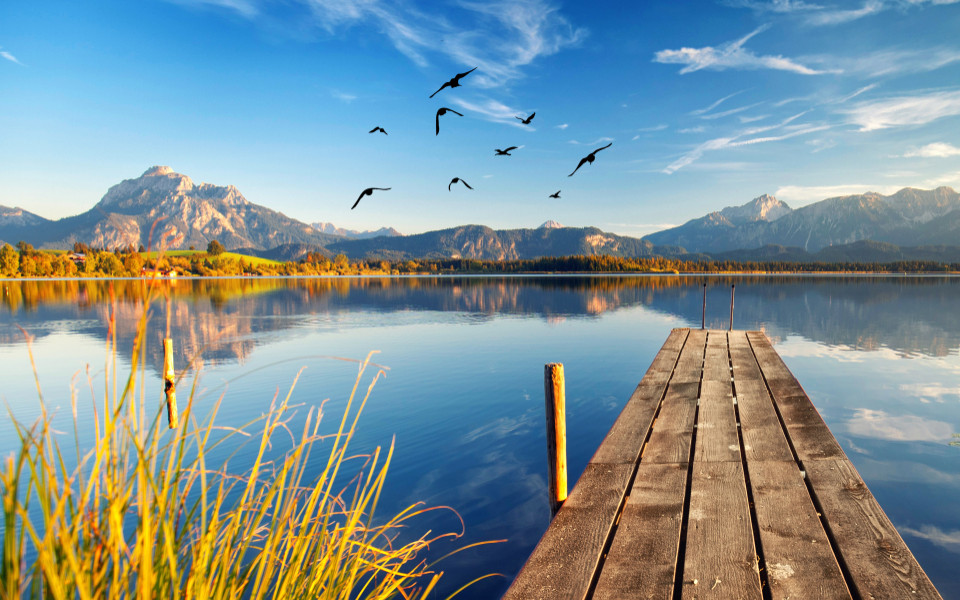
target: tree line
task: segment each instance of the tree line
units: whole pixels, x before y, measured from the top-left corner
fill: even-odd
[[[156,272],[181,276],[278,276],[432,274],[597,273],[813,273],[840,272],[867,273],[937,273],[960,272],[960,263],[945,263],[934,261],[904,260],[886,263],[850,262],[729,261],[687,260],[660,257],[636,258],[601,255],[585,255],[507,260],[454,259],[442,258],[390,260],[386,259],[350,259],[342,254],[331,257],[316,250],[295,261],[272,261],[227,252],[218,241],[212,240],[205,251],[165,253],[146,253],[143,246],[112,249],[92,248],[79,242],[69,251],[38,250],[22,240],[15,247],[5,243],[0,250],[0,277],[135,277]]]

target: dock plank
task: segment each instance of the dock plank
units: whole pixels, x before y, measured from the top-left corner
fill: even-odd
[[[736,395],[745,454],[748,461],[756,460],[767,461],[773,460],[793,463],[794,458],[789,446],[772,400],[763,382],[754,380],[742,381],[735,379]]]
[[[897,598],[940,599],[941,597],[912,554],[851,463],[845,460],[821,460],[805,463],[808,478],[814,493],[820,504],[824,519],[843,558],[855,589],[862,598],[890,599]]]
[[[729,383],[731,375],[729,364],[726,334],[723,332],[710,331],[708,333],[703,372],[703,381],[725,381]]]
[[[670,382],[685,383],[700,382],[702,374],[704,350],[706,345],[707,333],[702,330],[690,330],[672,377]]]
[[[650,368],[645,374],[592,458],[590,463],[635,463],[639,457],[645,437],[659,406],[689,332],[689,329],[674,329],[656,355]]]
[[[565,502],[511,586],[503,596],[503,600],[581,600],[586,597],[611,529],[618,515],[633,469],[631,465],[588,464],[569,497]]]
[[[692,478],[682,588],[682,599],[724,598],[757,599],[762,598],[758,568],[743,472],[740,462],[695,463]]]
[[[615,600],[625,598],[653,599],[672,598],[681,528],[681,519],[685,497],[688,467],[687,463],[669,464],[649,464],[644,462],[640,466],[618,528],[593,595],[594,600]]]
[[[735,461],[739,463],[741,459],[736,417],[731,384],[729,380],[725,381],[703,381],[701,389],[699,415],[697,421],[697,435],[694,461],[715,462]]]
[[[772,599],[805,598],[831,600],[851,597],[834,553],[796,463],[792,461],[767,461],[755,460],[748,462],[748,466],[767,578]]]
[[[662,463],[666,464],[685,463],[689,461],[697,403],[699,383],[669,383],[659,416],[653,424],[648,441],[643,450],[642,459],[643,463]]]

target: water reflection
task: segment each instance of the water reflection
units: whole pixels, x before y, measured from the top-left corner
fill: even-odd
[[[309,326],[336,326],[336,316],[364,311],[374,313],[453,313],[481,320],[498,315],[522,315],[557,322],[640,306],[696,324],[701,320],[702,282],[707,282],[707,325],[714,327],[727,327],[730,283],[737,284],[735,323],[738,329],[764,329],[775,341],[794,333],[823,344],[871,351],[887,348],[901,355],[947,356],[960,346],[960,312],[951,309],[960,288],[960,279],[947,277],[748,277],[622,276],[570,277],[488,277],[266,279],[262,278],[196,279],[164,283],[158,293],[172,297],[171,328],[178,340],[178,363],[201,353],[206,361],[245,360],[256,345],[259,333]],[[138,319],[149,290],[140,280],[65,280],[57,281],[2,281],[0,343],[9,344],[22,339],[13,322],[41,337],[53,331],[52,323],[82,320],[76,330],[105,339],[111,297],[115,298],[122,349],[130,346],[134,320]],[[163,303],[154,302],[155,326],[167,317]],[[159,357],[154,350],[150,364],[159,369]]]

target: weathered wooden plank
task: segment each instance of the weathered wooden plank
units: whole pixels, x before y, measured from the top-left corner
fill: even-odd
[[[700,330],[690,330],[672,377],[670,382],[684,383],[695,382],[699,382],[702,374],[703,356],[707,336],[706,331]]]
[[[789,370],[779,355],[773,348],[767,336],[763,332],[751,331],[747,333],[747,337],[753,347],[754,352],[762,370],[768,379],[790,379],[794,376]]]
[[[676,383],[670,382],[659,415],[653,425],[649,440],[643,450],[642,463],[663,463],[670,464],[688,462],[690,457],[690,449],[699,387],[699,383]]]
[[[748,461],[757,460],[775,460],[793,463],[794,459],[772,401],[763,381],[735,379],[736,395],[745,455]]]
[[[819,598],[827,600],[850,598],[844,578],[797,465],[793,462],[752,460],[747,463],[763,553],[767,578],[772,598],[777,599]]]
[[[721,598],[761,599],[761,590],[750,516],[741,462],[718,462],[714,463],[694,463],[685,549],[682,596],[686,599]]]
[[[712,381],[704,380],[701,387],[699,415],[697,421],[697,435],[695,453],[695,461],[717,462],[728,461],[741,461],[736,418],[731,385],[730,381]]]
[[[726,337],[726,332],[721,331],[711,330],[708,334],[704,365],[703,370],[703,381],[723,381],[730,382],[731,376]]]
[[[827,526],[842,556],[854,588],[861,598],[904,598],[937,599],[941,597],[928,578],[849,460],[818,460],[804,464],[810,484],[819,503]]]
[[[674,329],[654,359],[651,366],[635,390],[592,458],[590,463],[626,463],[635,464],[648,430],[665,391],[667,382],[676,364],[689,330],[685,329]]]
[[[507,600],[553,599],[581,599],[585,598],[611,529],[615,521],[633,469],[633,465],[588,464],[571,494],[553,520],[550,526],[503,598]]]
[[[653,599],[672,598],[688,469],[688,464],[650,464],[642,462],[619,523],[614,540],[605,561],[593,596],[594,600],[615,600],[625,598]]]
[[[739,381],[754,380],[762,380],[762,375],[758,363],[744,331],[733,331],[728,333],[728,340],[734,379]]]

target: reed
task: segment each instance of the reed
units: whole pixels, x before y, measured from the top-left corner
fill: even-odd
[[[370,357],[359,363],[359,374],[334,432],[321,432],[321,408],[311,409],[299,431],[291,431],[293,382],[284,397],[276,396],[263,416],[235,429],[215,425],[222,395],[205,419],[195,416],[196,378],[176,429],[166,429],[163,407],[149,411],[146,398],[157,398],[156,390],[145,389],[144,349],[149,313],[146,307],[139,322],[128,374],[118,375],[115,321],[110,319],[102,399],[94,401],[93,447],[81,451],[76,388],[71,395],[75,460],[69,461],[36,379],[42,415],[29,426],[14,419],[20,447],[0,465],[3,506],[2,559],[0,563],[0,597],[11,600],[26,597],[63,599],[162,598],[338,598],[346,599],[427,598],[443,574],[424,558],[431,542],[461,533],[427,534],[402,543],[398,534],[427,509],[418,502],[387,518],[375,515],[394,447],[379,448],[362,457],[359,468],[349,449],[360,416],[381,371],[362,389],[363,374],[371,368]],[[255,457],[240,473],[231,470],[230,458],[215,465],[212,457],[240,438],[246,438],[245,456]],[[285,451],[271,450],[271,441],[290,447]],[[310,458],[313,451],[323,448],[322,458]]]

